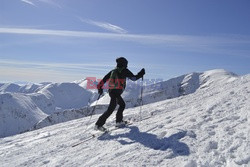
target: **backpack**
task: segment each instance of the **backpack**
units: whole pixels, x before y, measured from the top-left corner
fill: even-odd
[[[112,70],[109,81],[108,86],[109,84],[109,88],[110,90],[113,89],[120,89],[124,90],[126,85],[126,79],[123,79],[120,77],[121,73],[125,68],[123,67],[117,67],[113,70]]]

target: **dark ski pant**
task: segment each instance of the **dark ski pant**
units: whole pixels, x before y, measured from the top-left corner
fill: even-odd
[[[116,115],[116,122],[121,122],[123,119],[123,112],[125,108],[125,103],[123,99],[122,98],[120,93],[110,91],[109,95],[111,98],[109,106],[106,112],[105,112],[101,115],[96,123],[96,125],[101,126],[103,126],[108,118],[113,112],[115,109],[118,103],[119,107]]]

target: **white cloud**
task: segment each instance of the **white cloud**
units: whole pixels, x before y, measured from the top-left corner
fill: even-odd
[[[111,24],[106,22],[102,22],[90,20],[85,20],[81,18],[79,18],[80,20],[81,21],[85,23],[90,24],[95,26],[100,27],[109,31],[117,33],[124,34],[128,32],[124,29],[116,25]]]
[[[172,35],[160,34],[156,35],[144,34],[128,34],[106,33],[95,32],[79,31],[57,30],[40,29],[16,28],[0,28],[0,34],[18,34],[40,36],[40,35],[47,36],[57,36],[71,38],[76,38],[99,39],[107,40],[126,41],[135,42],[148,45],[155,45],[161,47],[188,51],[192,52],[203,53],[210,53],[225,54],[235,56],[240,56],[249,57],[249,49],[245,49],[241,50],[238,49],[234,50],[235,46],[248,46],[250,43],[250,37],[244,36],[245,37],[232,35],[224,36],[226,35],[220,36],[203,36],[181,35]]]
[[[6,60],[0,60],[0,76],[1,80],[10,81],[18,81],[41,82],[47,81],[56,82],[68,82],[76,80],[83,79],[87,77],[103,77],[99,75],[103,75],[103,71],[108,71],[109,68],[110,70],[110,66],[102,64],[83,64],[77,63],[79,64],[67,63],[46,63],[26,61]],[[14,78],[15,80],[12,79]]]
[[[172,46],[183,47],[194,46],[207,47],[213,45],[224,45],[245,44],[250,44],[250,39],[245,37],[244,39],[239,37],[235,38],[232,36],[203,36],[181,35],[172,35],[160,34],[156,35],[146,34],[127,34],[105,33],[95,32],[79,31],[57,30],[42,29],[22,28],[0,28],[0,34],[13,34],[34,35],[57,36],[65,37],[80,38],[94,38],[124,41],[130,41],[143,43],[148,44],[167,44],[167,46]]]
[[[82,71],[80,70],[98,71],[102,71],[106,68],[112,66],[101,64],[95,64],[77,63],[45,63],[39,62],[23,61],[5,60],[0,60],[0,65],[3,66],[10,66],[22,68],[26,68],[27,66],[39,69],[69,69]]]
[[[34,35],[40,35],[57,36],[68,37],[89,38],[99,38],[103,39],[120,40],[141,42],[160,43],[168,43],[173,45],[176,44],[181,44],[192,43],[192,41],[196,41],[200,39],[201,37],[188,36],[174,35],[145,35],[129,34],[125,34],[105,33],[94,32],[78,31],[58,30],[39,29],[21,28],[0,28],[0,33],[5,34],[13,34]]]
[[[62,8],[59,4],[52,0],[20,0],[23,2],[30,5],[38,7],[37,6],[36,2],[37,3],[40,3],[38,2],[42,3],[52,6],[59,8]]]
[[[59,4],[52,0],[37,0],[43,3],[45,3],[52,6],[59,8],[62,8]]]
[[[30,0],[20,0],[23,2],[30,5],[35,6],[37,6]]]

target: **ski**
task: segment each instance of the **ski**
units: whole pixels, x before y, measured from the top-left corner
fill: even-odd
[[[103,131],[98,131],[94,133],[91,133],[91,135],[87,137],[83,140],[71,146],[74,147],[75,147],[90,140],[94,138],[99,137],[101,136],[109,133],[109,131],[101,132]]]
[[[118,127],[114,126],[113,128],[110,128],[103,132],[101,131],[96,131],[95,133],[91,133],[91,135],[87,137],[83,140],[71,146],[74,147],[75,147],[92,139],[95,138],[101,137],[101,136],[109,134],[113,131],[115,130],[124,128],[130,126],[128,125],[132,125],[132,122],[129,122],[127,123],[122,126]]]
[[[126,123],[122,125],[118,126],[115,126],[116,129],[123,128],[133,124],[132,122],[128,121],[126,121]]]
[[[71,146],[74,147],[75,147],[81,144],[90,140],[96,136],[92,135],[83,140]]]

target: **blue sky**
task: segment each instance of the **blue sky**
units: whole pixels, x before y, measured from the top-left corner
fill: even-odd
[[[146,78],[151,79],[161,78],[165,80],[173,77],[192,72],[199,72],[217,68],[224,69],[242,75],[250,73],[250,0],[144,0],[18,0],[0,0],[0,82],[13,82],[17,81],[40,82],[46,81],[61,82],[79,80],[88,77],[95,77],[100,78],[116,66],[115,59],[122,56],[127,58],[129,62],[129,68],[136,74],[143,66],[147,73]]]

